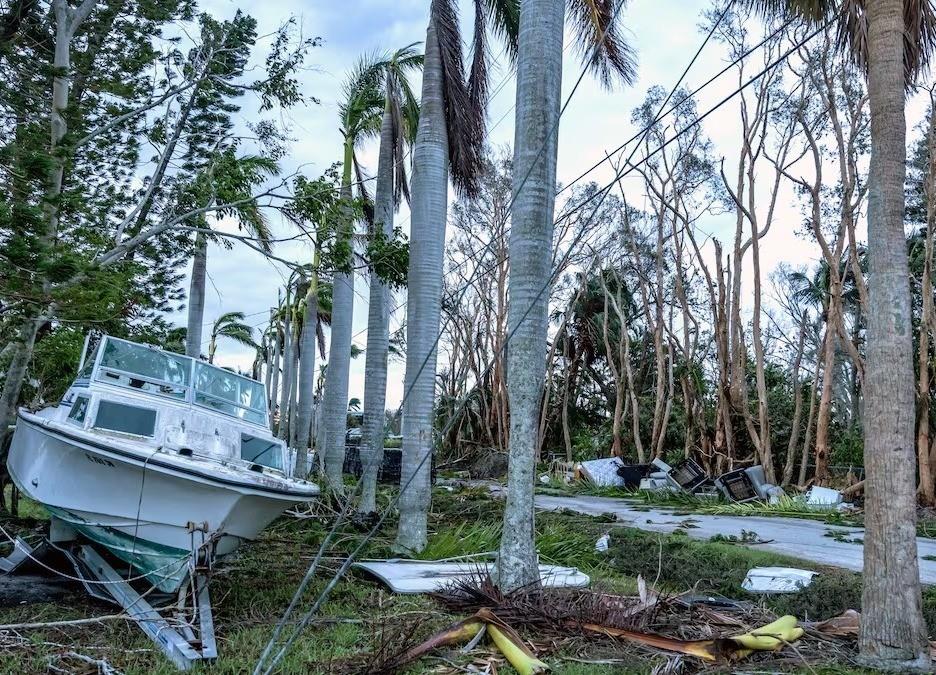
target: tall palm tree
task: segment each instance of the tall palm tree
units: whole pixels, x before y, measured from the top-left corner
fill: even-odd
[[[244,323],[245,317],[244,313],[239,311],[224,313],[218,317],[212,325],[208,353],[208,361],[212,364],[217,348],[218,338],[225,338],[255,349],[259,348],[252,335],[252,327]]]
[[[510,415],[508,482],[504,524],[497,564],[498,584],[508,590],[540,583],[534,539],[533,476],[538,449],[538,425],[545,371],[558,135],[560,108],[564,20],[566,0],[522,0],[520,9],[513,174],[513,205],[509,246],[510,266],[508,313],[507,385]],[[609,85],[617,78],[629,83],[634,77],[633,53],[618,31],[621,0],[569,0],[570,17],[581,55],[603,84]]]
[[[354,296],[354,283],[350,252],[353,234],[354,218],[348,208],[336,236],[336,250],[344,249],[348,254],[347,265],[335,272],[333,281],[331,337],[323,398],[324,456],[326,477],[331,485],[337,488],[341,486],[346,434],[348,389],[351,349]],[[340,195],[349,204],[352,198],[352,175],[357,162],[355,151],[364,140],[379,134],[384,101],[379,86],[379,79],[371,57],[366,57],[359,62],[346,81],[344,87],[344,98],[339,107],[342,134],[344,138],[341,187]]]
[[[410,245],[407,284],[407,343],[403,409],[401,487],[396,548],[416,552],[425,548],[430,491],[430,469],[433,440],[433,414],[437,339],[439,332],[449,174],[457,191],[474,195],[481,167],[484,136],[484,113],[487,96],[486,32],[489,22],[495,34],[505,37],[509,53],[514,53],[518,13],[518,0],[475,0],[475,27],[470,75],[466,80],[456,0],[430,0],[429,22],[427,29],[419,120],[413,154]]]
[[[200,357],[203,331],[207,273],[207,257],[209,240],[215,235],[208,233],[208,220],[201,217],[196,223],[200,228],[195,237],[193,262],[188,301],[186,344],[186,355],[196,358]],[[248,203],[239,207],[234,214],[237,218],[239,226],[251,237],[255,238],[258,246],[265,253],[271,253],[272,236],[264,215],[256,203]],[[256,175],[257,179],[266,174],[275,173],[275,165],[260,157],[246,157],[242,172],[244,176]],[[209,166],[197,180],[203,182],[210,181],[211,171]]]
[[[928,641],[921,611],[921,594],[915,536],[914,374],[910,293],[904,223],[906,159],[905,92],[915,76],[927,68],[936,43],[936,11],[931,0],[750,0],[746,2],[772,17],[797,14],[813,22],[837,21],[841,45],[866,70],[871,118],[871,148],[868,219],[869,301],[865,403],[866,525],[860,649],[863,658],[870,666],[902,670],[929,670]]]
[[[409,72],[422,67],[422,56],[412,43],[383,58],[376,64],[384,96],[384,107],[380,131],[378,166],[374,203],[374,214],[370,235],[392,236],[394,213],[403,196],[409,197],[404,161],[406,148],[414,142],[418,116],[418,105],[408,81]],[[378,468],[382,460],[384,439],[387,372],[389,345],[390,292],[388,287],[373,269],[370,274],[367,337],[365,353],[365,381],[363,427],[360,455],[363,469],[360,508],[364,513],[376,511],[376,488]]]

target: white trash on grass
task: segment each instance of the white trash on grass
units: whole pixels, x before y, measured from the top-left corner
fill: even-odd
[[[742,584],[742,588],[748,592],[764,594],[775,593],[794,593],[810,585],[814,576],[819,573],[813,571],[794,568],[780,567],[756,567],[749,570]]]

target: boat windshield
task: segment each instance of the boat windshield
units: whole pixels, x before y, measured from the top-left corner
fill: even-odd
[[[227,370],[197,361],[195,371],[195,403],[202,405],[256,424],[266,424],[266,405],[263,385],[255,381]]]
[[[183,399],[186,398],[186,389],[190,383],[191,361],[188,357],[172,354],[150,347],[114,339],[108,337],[101,358],[98,379],[106,383],[119,385]]]

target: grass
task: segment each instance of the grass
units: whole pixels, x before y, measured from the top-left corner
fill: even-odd
[[[729,597],[757,600],[739,589],[747,569],[756,565],[786,565],[816,569],[808,563],[726,542],[695,541],[684,535],[657,535],[617,526],[606,519],[562,512],[537,514],[537,546],[543,562],[579,567],[604,589],[633,594],[637,574],[672,591],[719,592]],[[330,519],[281,519],[265,531],[257,542],[246,545],[211,583],[220,657],[210,669],[211,675],[249,672],[324,535]],[[317,619],[297,641],[278,673],[333,673],[347,670],[348,663],[374,648],[381,635],[410,634],[420,639],[458,619],[426,596],[395,596],[368,578],[351,575],[339,583]],[[26,631],[29,647],[6,648],[0,642],[0,673],[48,672],[50,664],[66,670],[79,670],[80,664],[61,660],[61,654],[69,649],[96,657],[106,657],[109,663],[129,675],[158,675],[175,672],[142,632],[122,620],[84,626]],[[437,559],[496,551],[499,540],[504,502],[491,498],[486,490],[464,490],[453,493],[438,491],[434,494],[428,545],[420,558]],[[827,618],[846,608],[860,606],[860,575],[825,569],[806,592],[764,601],[777,611],[794,613],[802,618]],[[561,643],[547,659],[557,673],[568,675],[602,675],[606,673],[648,673],[667,659],[616,652],[614,646],[589,644],[585,654],[580,645]],[[113,608],[92,603],[78,592],[61,603],[0,608],[0,623],[82,618],[113,613]],[[358,525],[343,528],[302,604],[306,607],[328,580],[340,561],[364,536]],[[361,556],[375,558],[390,556],[395,523],[391,517]],[[596,538],[611,531],[611,548],[605,554],[594,552]],[[936,595],[927,594],[925,605],[930,626],[936,625]],[[429,672],[440,663],[427,658],[406,671],[412,674]],[[625,659],[621,664],[581,663],[573,660]],[[820,669],[815,672],[844,674],[853,671]],[[455,660],[467,665],[471,657],[455,656]]]
[[[18,518],[22,520],[48,520],[49,516],[43,507],[24,495],[20,494],[18,506]],[[7,505],[11,505],[11,499],[13,486],[9,484],[4,487],[4,500]]]

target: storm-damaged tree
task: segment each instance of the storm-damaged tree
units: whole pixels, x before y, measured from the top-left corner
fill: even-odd
[[[489,23],[495,34],[504,37],[509,53],[514,53],[518,18],[518,0],[475,0],[475,21],[470,72],[466,80],[456,0],[430,0],[419,122],[413,152],[410,252],[407,278],[406,363],[404,382],[400,516],[395,546],[404,551],[421,551],[426,544],[431,460],[434,442],[433,415],[443,276],[443,257],[447,213],[449,173],[457,193],[476,194],[478,177],[483,166],[484,121],[487,98],[487,31]]]
[[[496,567],[500,586],[507,590],[540,583],[534,537],[533,474],[538,453],[538,425],[545,373],[549,290],[553,268],[551,257],[556,186],[557,149],[560,106],[565,0],[521,0],[518,51],[512,224],[510,238],[510,269],[508,319],[507,379],[510,414],[508,481],[503,531]],[[624,2],[574,0],[568,4],[577,45],[589,68],[609,87],[616,78],[630,83],[634,76],[633,53],[620,35],[620,9]]]
[[[871,125],[871,151],[868,204],[868,257],[869,265],[867,355],[864,389],[866,524],[861,626],[859,640],[862,660],[870,666],[902,671],[928,671],[931,664],[922,607],[915,534],[916,500],[914,422],[914,368],[908,261],[904,229],[906,157],[905,97],[908,84],[928,66],[936,40],[936,10],[930,0],[888,0],[835,2],[831,0],[748,0],[770,15],[800,14],[815,22],[837,21],[840,42],[867,72]]]
[[[16,332],[0,399],[0,442],[12,422],[39,331],[62,318],[72,321],[130,321],[142,279],[151,279],[149,289],[156,297],[172,297],[179,277],[172,271],[204,216],[215,213],[243,223],[256,219],[258,198],[277,199],[276,186],[261,188],[275,168],[276,127],[260,121],[256,152],[242,152],[231,143],[219,145],[212,159],[197,170],[183,171],[175,160],[185,155],[177,140],[183,136],[179,114],[199,82],[208,76],[220,55],[213,42],[239,25],[249,43],[254,30],[252,20],[240,14],[226,23],[201,15],[191,49],[185,50],[180,41],[169,41],[165,50],[152,47],[164,23],[195,20],[192,3],[128,3],[87,0],[74,8],[65,0],[55,0],[52,14],[40,14],[26,30],[53,35],[54,50],[45,52],[36,40],[13,41],[4,68],[15,58],[33,68],[14,69],[33,78],[21,86],[22,98],[1,97],[3,139],[14,139],[0,155],[2,179],[17,182],[16,189],[4,193],[0,216],[4,261],[0,296],[22,298],[4,314],[4,333]],[[282,28],[285,38],[267,59],[262,80],[240,84],[251,89],[265,110],[299,100],[293,73],[312,41],[294,40],[288,27]],[[51,95],[43,95],[43,68],[53,67]],[[155,155],[141,157],[143,146],[155,147]],[[256,248],[251,238],[228,235]],[[11,83],[4,77],[4,94]],[[39,133],[42,125],[52,133]]]
[[[368,258],[372,262],[385,253],[380,247],[394,239],[394,214],[404,197],[410,200],[405,167],[406,156],[414,141],[418,120],[418,105],[408,80],[409,73],[422,67],[422,57],[411,44],[381,58],[375,64],[384,101],[380,132],[373,218],[368,231]],[[372,264],[369,277],[369,293],[362,432],[360,455],[362,468],[360,510],[366,513],[376,510],[376,488],[378,469],[382,462],[385,434],[385,416],[387,373],[389,349],[390,287]],[[383,263],[393,263],[392,256],[384,258]],[[407,265],[398,268],[398,274],[402,276]]]
[[[354,276],[352,258],[354,227],[358,218],[350,210],[337,225],[335,244],[338,253],[348,261],[335,269],[332,300],[333,304],[328,360],[322,406],[322,417],[324,445],[320,452],[324,460],[325,474],[331,486],[340,490],[342,483],[342,470],[344,459],[349,377],[352,343],[352,324],[354,304]],[[349,204],[353,198],[352,179],[357,172],[359,195],[364,187],[356,153],[363,141],[379,135],[384,101],[379,84],[380,80],[372,58],[364,57],[346,78],[343,88],[343,99],[339,104],[340,130],[344,139],[340,195]]]
[[[259,345],[254,340],[252,334],[252,327],[245,323],[245,316],[243,312],[235,311],[222,314],[213,322],[209,341],[208,356],[209,363],[213,363],[219,338],[224,338],[251,348],[258,349]]]

